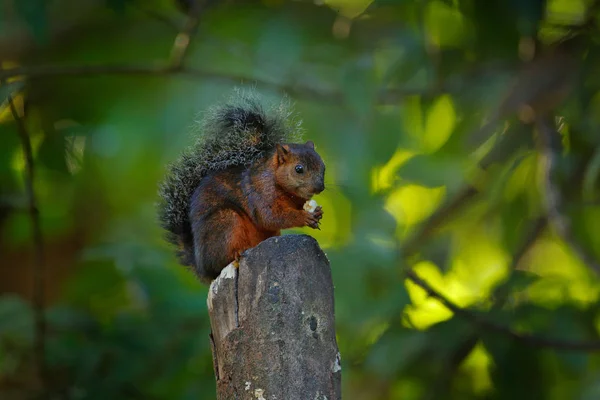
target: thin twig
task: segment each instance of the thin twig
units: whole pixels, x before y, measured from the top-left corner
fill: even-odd
[[[560,143],[560,135],[552,126],[550,121],[544,117],[537,120],[537,124],[539,135],[541,187],[544,207],[551,227],[561,240],[569,246],[572,250],[589,269],[593,270],[596,274],[600,274],[600,265],[593,255],[588,252],[575,238],[571,230],[569,220],[561,213],[562,199],[560,189],[555,183],[552,178],[556,161],[556,154],[555,147],[559,147],[556,143]]]
[[[198,0],[192,3],[194,3],[189,13],[185,23],[182,29],[176,37],[171,52],[170,66],[174,69],[179,69],[183,68],[185,58],[188,52],[190,43],[193,36],[196,32],[200,21],[200,16],[206,7],[207,1]]]
[[[33,300],[35,315],[35,354],[37,370],[40,382],[44,383],[45,373],[45,336],[46,326],[44,314],[45,298],[44,292],[45,288],[45,261],[43,240],[39,215],[39,210],[34,189],[34,167],[33,154],[29,135],[23,120],[19,115],[14,102],[12,95],[8,95],[8,100],[9,108],[16,123],[23,150],[25,161],[25,187],[29,213],[33,232],[33,241],[35,261],[33,272]]]
[[[497,333],[502,334],[523,343],[534,347],[549,348],[560,350],[585,351],[600,351],[600,341],[571,341],[544,337],[517,332],[507,327],[488,320],[469,310],[460,307],[436,290],[428,283],[416,274],[415,270],[408,270],[406,273],[407,277],[426,292],[431,297],[436,299],[452,312],[468,320],[475,325],[485,330]]]

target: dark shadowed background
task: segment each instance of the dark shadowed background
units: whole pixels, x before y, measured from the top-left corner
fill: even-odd
[[[337,0],[295,1],[91,0],[0,0],[0,399],[213,399],[215,395],[205,288],[177,262],[156,221],[157,186],[167,166],[192,139],[189,134],[201,111],[229,95],[235,86],[253,87],[268,99],[288,94],[304,122],[305,138],[314,141],[327,166],[327,190],[316,198],[325,211],[321,230],[295,230],[313,235],[330,258],[335,288],[337,335],[342,358],[343,393],[345,399],[600,399],[600,310],[598,277],[600,261],[600,41],[598,0]]]

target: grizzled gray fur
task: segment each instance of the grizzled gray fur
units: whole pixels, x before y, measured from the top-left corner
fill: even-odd
[[[193,265],[193,260],[190,254],[184,253],[182,244],[191,242],[191,228],[188,214],[190,198],[200,181],[208,172],[222,170],[232,166],[249,165],[259,159],[270,149],[274,148],[276,143],[300,142],[302,138],[301,122],[292,111],[290,102],[286,97],[278,103],[267,104],[255,92],[248,90],[236,89],[226,102],[214,106],[206,111],[191,132],[195,137],[195,143],[183,152],[177,160],[168,166],[166,177],[159,187],[159,195],[158,214],[161,225],[167,232],[167,240],[180,247],[179,258],[182,265]]]

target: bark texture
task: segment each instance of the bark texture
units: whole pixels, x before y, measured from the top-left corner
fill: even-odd
[[[329,262],[315,239],[306,235],[286,235],[269,239],[244,253],[238,270],[229,265],[211,285],[208,298],[208,305],[212,330],[213,359],[217,384],[217,399],[300,400],[341,400],[341,371],[340,356],[335,335],[333,286]]]

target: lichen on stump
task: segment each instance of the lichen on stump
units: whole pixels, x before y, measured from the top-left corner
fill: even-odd
[[[315,239],[306,235],[285,235],[268,239],[244,253],[238,269],[229,265],[211,285],[207,300],[212,330],[211,337],[218,399],[301,400],[341,400],[341,373],[340,356],[335,336],[333,284],[328,260]]]

